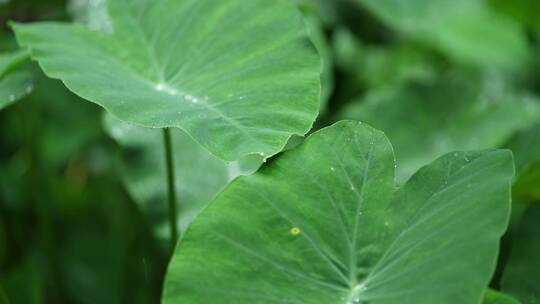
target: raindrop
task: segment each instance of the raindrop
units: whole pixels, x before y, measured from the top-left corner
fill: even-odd
[[[154,87],[156,91],[162,92],[172,96],[174,96],[178,95],[178,91],[172,87],[164,83],[159,83]]]
[[[330,170],[334,172],[336,169],[334,167],[330,167]]]
[[[9,97],[10,102],[16,101],[14,100],[16,99],[15,95],[11,94]]]

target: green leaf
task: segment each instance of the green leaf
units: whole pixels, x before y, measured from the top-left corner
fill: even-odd
[[[540,204],[533,204],[526,210],[520,225],[512,250],[509,261],[505,269],[502,281],[502,290],[520,300],[524,304],[539,304],[540,296],[540,267]]]
[[[17,67],[24,63],[29,59],[29,53],[25,50],[18,50],[12,52],[0,54],[0,78],[4,76]]]
[[[413,0],[409,1],[393,0],[357,0],[389,26],[402,33],[415,39],[431,44],[455,59],[468,63],[484,65],[492,65],[504,68],[511,68],[522,67],[530,57],[530,52],[525,34],[514,20],[491,9],[484,1],[478,0]]]
[[[0,109],[1,109],[24,97],[33,91],[34,73],[32,66],[24,65],[28,60],[29,56],[27,51],[23,50],[19,50],[13,52],[0,54]]]
[[[82,26],[50,22],[26,25],[18,24],[13,25],[19,44],[30,49],[32,57],[38,61],[48,76],[61,79],[69,89],[84,98],[100,105],[124,121],[149,127],[178,127],[186,132],[216,156],[228,160],[236,160],[245,155],[258,153],[268,157],[282,150],[291,134],[305,134],[310,128],[318,112],[320,88],[320,60],[308,36],[302,17],[293,4],[283,0],[183,0],[154,1],[150,0],[110,0],[108,6],[113,32],[107,33],[89,30]]]
[[[107,10],[106,0],[68,0],[68,10],[73,17],[74,21],[86,25],[89,29],[105,31],[112,31],[112,26],[111,21],[109,16]]]
[[[444,156],[418,172],[404,187],[397,189],[394,183],[394,157],[391,146],[383,133],[357,122],[342,122],[313,134],[298,147],[277,157],[252,176],[239,178],[232,183],[196,218],[179,244],[169,267],[162,303],[259,303],[327,303],[474,304],[479,303],[494,269],[499,239],[505,230],[509,214],[510,182],[513,176],[512,154],[508,151],[458,152]]]
[[[432,52],[413,44],[405,43],[394,45],[375,45],[365,44],[358,40],[348,29],[342,28],[338,28],[333,37],[333,45],[336,55],[336,62],[340,69],[347,71],[360,80],[354,85],[367,87],[368,89],[386,86],[396,86],[408,82],[428,82],[436,78],[441,62]]]
[[[384,131],[393,143],[398,163],[397,174],[398,182],[402,183],[417,169],[444,154],[456,150],[476,150],[502,146],[517,132],[533,125],[540,117],[540,104],[535,97],[509,94],[491,94],[477,83],[489,83],[490,79],[467,77],[464,72],[448,74],[430,84],[413,84],[372,91],[364,98],[354,102],[342,111],[341,118],[362,120]]]
[[[304,17],[309,30],[310,38],[317,49],[323,63],[321,82],[321,101],[320,112],[326,112],[328,102],[334,89],[333,59],[331,50],[324,32],[324,27],[320,18],[312,9],[306,8],[304,10]]]
[[[540,199],[540,123],[538,123],[530,128],[515,135],[506,146],[514,152],[516,156],[516,167],[519,174],[513,188],[513,194],[527,199]]]
[[[503,293],[488,289],[485,294],[483,304],[520,304],[520,302],[509,296]]]
[[[121,146],[123,150],[120,165],[120,173],[128,191],[144,212],[157,226],[157,233],[161,232],[163,237],[167,237],[168,229],[168,211],[166,207],[167,191],[165,180],[166,172],[164,156],[163,137],[161,130],[139,127],[122,122],[110,115],[105,115],[104,124],[107,131]],[[238,176],[251,173],[262,164],[260,157],[252,157],[243,160],[228,163],[213,156],[186,134],[180,130],[171,130],[173,145],[178,203],[179,222],[180,230],[184,231],[195,216],[210,200],[232,180]]]

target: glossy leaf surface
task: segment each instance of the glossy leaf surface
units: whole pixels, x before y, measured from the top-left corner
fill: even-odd
[[[394,182],[394,157],[391,146],[383,133],[358,122],[341,122],[312,135],[300,146],[278,157],[251,176],[239,178],[223,191],[194,221],[181,241],[169,267],[163,300],[165,304],[182,303],[301,303],[440,304],[475,304],[480,302],[494,269],[499,239],[506,228],[509,212],[510,183],[514,171],[511,152],[501,150],[451,153],[422,168],[403,188],[397,189]]]
[[[69,89],[84,98],[100,105],[124,121],[149,127],[177,127],[185,131],[215,155],[228,160],[236,160],[247,154],[273,155],[282,149],[291,135],[307,133],[318,113],[320,88],[320,60],[309,38],[301,15],[293,4],[283,0],[208,0],[164,1],[142,0],[109,0],[108,11],[112,26],[110,32],[92,31],[82,26],[51,22],[13,26],[19,43],[28,48],[48,76],[61,79]]]

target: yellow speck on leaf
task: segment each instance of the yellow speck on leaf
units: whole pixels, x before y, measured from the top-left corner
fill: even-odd
[[[301,232],[301,230],[297,227],[293,227],[290,231],[290,233],[294,236],[298,236]]]

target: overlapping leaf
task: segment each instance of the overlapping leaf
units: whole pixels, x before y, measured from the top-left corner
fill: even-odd
[[[499,238],[506,228],[509,212],[510,183],[513,176],[513,163],[510,151],[457,152],[444,156],[421,170],[402,188],[396,189],[394,182],[394,157],[391,146],[384,134],[358,122],[341,122],[314,134],[297,148],[280,156],[254,175],[236,180],[211,203],[194,221],[180,243],[168,271],[163,300],[165,304],[188,303],[293,303],[316,304],[338,303],[403,304],[476,304],[480,302],[495,265]]]
[[[292,134],[304,134],[309,130],[317,114],[320,90],[320,60],[308,37],[301,15],[293,3],[283,0],[187,0],[183,1],[123,0],[109,0],[107,6],[112,25],[112,33],[92,31],[80,26],[52,22],[13,26],[19,43],[30,50],[48,76],[61,79],[72,91],[84,98],[99,104],[124,121],[151,127],[177,127],[183,129],[210,151],[223,159],[236,160],[247,154],[257,153],[269,156],[279,152]]]
[[[108,114],[105,119],[105,125],[108,132],[123,148],[120,166],[121,175],[126,186],[132,196],[152,222],[156,224],[158,233],[167,231],[167,211],[165,202],[167,197],[166,181],[165,154],[162,135],[159,130],[140,127],[121,122]],[[198,212],[228,183],[239,175],[251,173],[261,164],[260,157],[251,157],[245,160],[228,163],[213,156],[181,130],[172,130],[172,134],[176,179],[176,188],[178,200],[179,225],[183,232]]]

